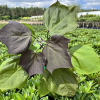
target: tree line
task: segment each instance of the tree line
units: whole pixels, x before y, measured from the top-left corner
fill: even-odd
[[[80,9],[80,12],[84,12],[95,11],[100,11],[100,9]]]
[[[44,15],[43,14],[46,9],[46,8],[33,7],[27,8],[23,7],[25,8],[20,7],[10,8],[6,5],[0,5],[0,20],[6,20],[11,19],[9,20],[16,19],[20,19],[20,17],[28,17],[40,15]]]

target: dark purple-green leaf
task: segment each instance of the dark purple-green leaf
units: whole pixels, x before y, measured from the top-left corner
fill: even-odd
[[[44,71],[44,67],[46,62],[46,58],[42,52],[38,53],[34,53],[32,50],[28,50],[22,54],[21,57],[19,64],[20,65],[24,68],[24,69],[29,75],[30,76],[34,75],[35,74],[42,73],[42,75]]]
[[[8,49],[8,53],[11,54],[19,54],[27,50],[30,45],[31,41],[31,32],[27,27],[20,23],[12,21],[11,21],[1,29],[0,30],[0,41],[1,41],[6,45]]]
[[[47,43],[47,44],[43,50],[43,52],[47,59],[47,62],[46,67],[48,70],[49,71],[52,73],[54,69],[63,68],[68,68],[72,67],[71,60],[69,53],[67,51],[69,39],[66,38],[62,36],[56,35],[52,36],[51,38]]]
[[[55,43],[62,47],[63,49],[67,50],[68,48],[68,41],[69,43],[70,39],[68,39],[60,35],[53,35],[51,38],[51,42]],[[50,41],[49,40],[49,42],[50,42]]]

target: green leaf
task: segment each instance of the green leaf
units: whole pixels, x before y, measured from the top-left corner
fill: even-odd
[[[32,51],[37,52],[40,47],[41,46],[37,43],[39,42],[36,42],[35,45],[29,47],[29,49],[34,50]]]
[[[85,45],[81,46],[83,45],[78,45],[73,47],[72,47],[69,51],[71,55],[71,58],[72,64],[75,70],[78,74],[89,74],[94,73],[100,71],[100,60],[98,56],[95,52],[94,49],[89,46]]]
[[[8,59],[1,64],[0,67],[0,89],[3,90],[12,89],[16,88],[20,89],[26,84],[28,77],[28,73],[27,75],[26,71],[24,71],[22,67],[18,65],[20,57],[21,56],[16,56],[18,57],[13,57]]]
[[[72,7],[66,6],[59,3],[59,1],[57,1],[57,2],[53,4],[46,10],[44,14],[43,21],[45,26],[49,32],[49,33],[51,36],[57,34],[59,35],[63,35],[67,33],[68,32],[72,31],[77,28],[76,17],[76,6]]]
[[[32,35],[36,35],[35,34],[33,27],[30,25],[25,23],[21,23],[30,29]]]
[[[35,74],[42,73],[42,75],[44,71],[44,67],[46,63],[46,58],[42,52],[36,53],[35,54],[32,50],[28,50],[24,52],[21,56],[19,64],[19,66],[20,64],[29,75],[29,77]]]
[[[67,51],[69,39],[66,38],[62,36],[56,35],[55,35],[51,37],[48,41],[46,46],[44,47],[43,52],[47,59],[47,62],[46,67],[48,70],[49,71],[52,73],[54,69],[61,68],[68,68],[72,67],[71,60],[71,58],[68,52]]]
[[[6,45],[8,49],[8,53],[11,54],[18,54],[22,53],[27,50],[31,43],[31,33],[29,29],[27,27],[20,23],[12,21],[11,21],[1,29],[0,30],[0,41],[1,41]]]
[[[48,90],[45,82],[44,79],[41,78],[40,81],[40,83],[38,91],[40,95],[40,97],[44,96],[50,92]]]
[[[23,95],[19,93],[15,93],[14,96],[15,98],[13,99],[18,100],[24,100],[24,99]]]
[[[30,46],[29,49],[34,51],[35,53],[37,49],[37,47],[36,46]]]
[[[0,100],[3,100],[3,96],[0,96]]]
[[[62,96],[66,96],[71,97],[75,95],[77,86],[78,86],[78,81],[79,79],[76,74],[73,73],[70,69],[66,68],[61,68],[54,70],[52,74],[46,69],[45,69],[43,78],[42,78],[45,82],[47,89],[45,90],[49,90],[45,92],[47,93],[48,91],[51,92],[52,94],[56,94],[55,93]],[[43,95],[42,93],[43,97],[45,94]],[[43,91],[45,91],[44,89]]]

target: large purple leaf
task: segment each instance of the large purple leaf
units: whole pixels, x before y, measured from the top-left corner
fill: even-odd
[[[72,67],[71,60],[69,53],[67,51],[69,39],[66,38],[62,36],[55,35],[51,37],[51,38],[47,43],[47,44],[43,50],[43,52],[47,59],[47,62],[46,67],[48,70],[49,71],[52,73],[54,69],[63,68],[68,68]]]
[[[65,50],[69,49],[68,48],[68,41],[69,43],[70,39],[68,39],[60,35],[54,35],[51,37],[51,41],[49,39],[49,43],[50,42],[56,43],[57,44]]]
[[[31,32],[27,27],[22,24],[17,22],[12,21],[10,22],[1,29],[0,30],[0,41],[1,41],[6,45],[8,49],[8,53],[11,54],[19,54],[27,50],[30,45],[31,41]]]
[[[34,75],[35,74],[42,73],[42,75],[44,71],[44,67],[46,62],[46,58],[42,52],[38,53],[34,53],[32,50],[28,50],[22,54],[20,59],[19,66],[20,64],[29,75],[30,76]]]

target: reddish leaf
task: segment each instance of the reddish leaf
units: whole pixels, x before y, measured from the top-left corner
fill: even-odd
[[[51,42],[55,43],[62,47],[63,49],[67,50],[68,48],[68,41],[69,43],[70,39],[68,39],[60,35],[53,35],[51,38]],[[49,41],[50,43],[50,40]]]
[[[51,38],[47,43],[47,44],[43,50],[44,55],[46,56],[47,60],[46,68],[52,73],[54,69],[63,68],[68,68],[72,67],[71,60],[70,56],[66,49],[68,48],[68,45],[69,39],[66,38],[62,36],[55,35],[51,37]]]
[[[31,50],[28,50],[22,54],[21,57],[19,64],[20,65],[24,68],[24,69],[29,75],[30,76],[31,76],[35,74],[42,73],[42,75],[44,71],[44,67],[46,62],[46,58],[42,52],[40,53],[35,53]]]
[[[29,29],[25,26],[23,24],[16,22],[12,21],[6,25],[1,29],[0,30],[0,41],[1,41],[6,45],[8,49],[8,53],[11,54],[19,54],[27,50],[30,45],[31,41],[31,33]]]

